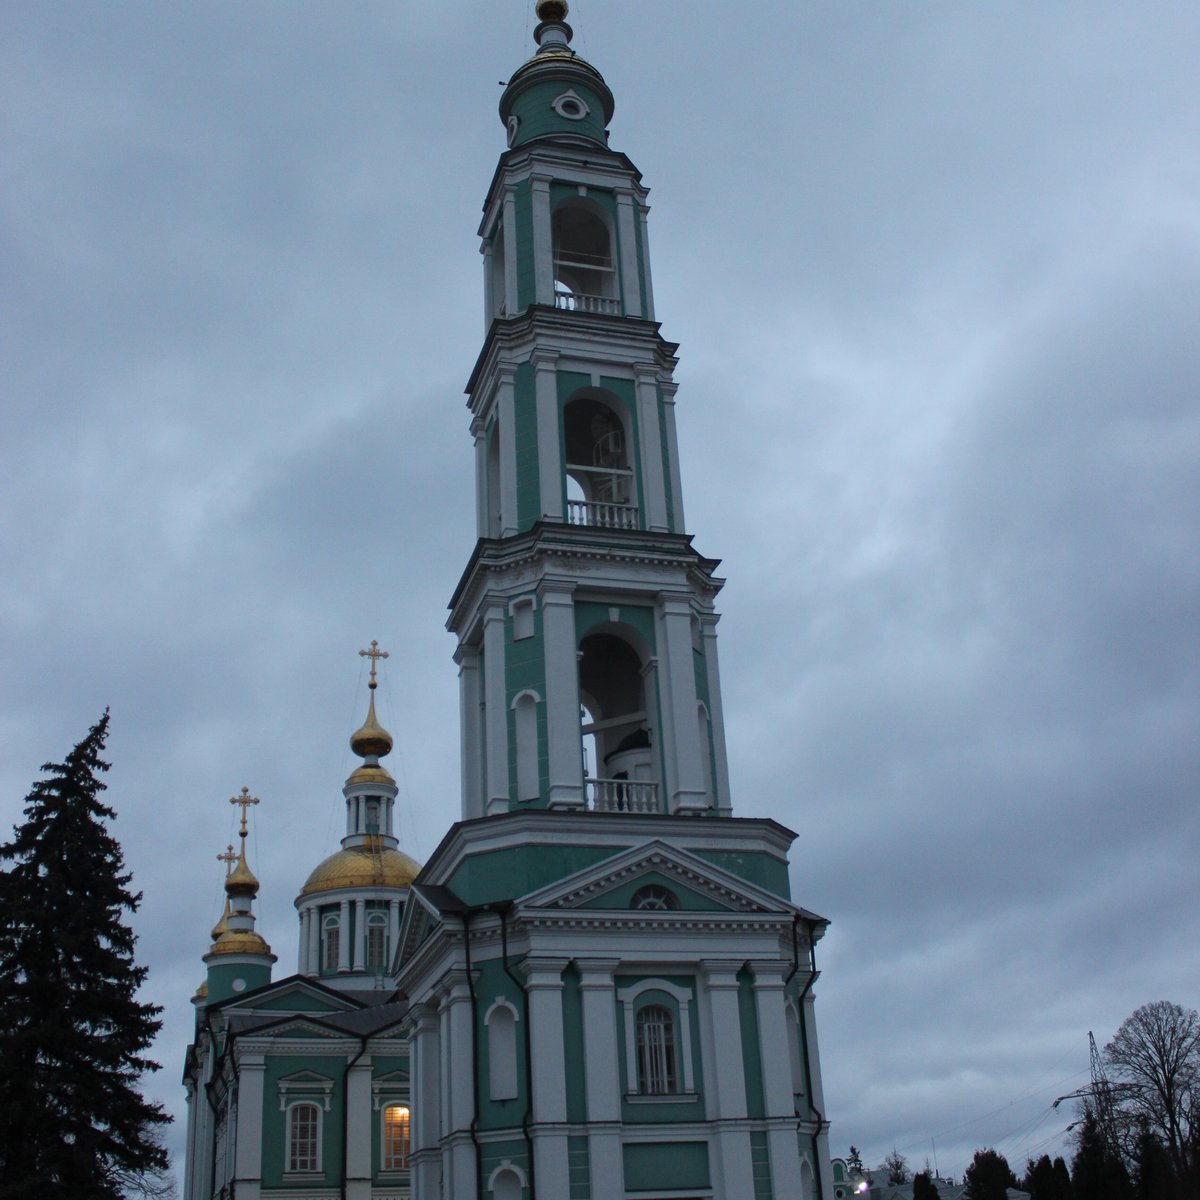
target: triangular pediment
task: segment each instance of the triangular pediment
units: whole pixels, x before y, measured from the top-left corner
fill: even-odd
[[[796,911],[788,902],[688,852],[658,839],[632,848],[519,900],[521,909],[567,909],[630,910],[635,896],[647,888],[663,888],[673,896],[679,912],[775,913]]]
[[[314,1016],[357,1011],[363,1007],[361,1003],[307,976],[293,975],[221,1003],[220,1008],[225,1013],[251,1012],[258,1014],[306,1012]]]

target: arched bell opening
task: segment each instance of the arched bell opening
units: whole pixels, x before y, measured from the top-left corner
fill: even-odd
[[[551,216],[553,255],[555,306],[562,309],[619,315],[618,283],[613,258],[613,240],[608,220],[598,206],[582,197],[574,197],[558,203]]]
[[[492,243],[489,266],[490,276],[488,283],[491,313],[493,317],[501,318],[507,316],[506,277],[506,254],[504,230],[502,225],[497,230]]]
[[[581,728],[585,773],[585,799],[588,808],[600,811],[635,812],[659,812],[659,805],[651,727],[647,707],[644,657],[623,637],[608,631],[588,633],[580,642],[579,661]]]
[[[572,524],[593,525],[609,528],[638,528],[638,511],[634,499],[634,480],[630,462],[628,433],[618,408],[603,393],[589,391],[568,401],[563,413],[567,485],[568,519]]]

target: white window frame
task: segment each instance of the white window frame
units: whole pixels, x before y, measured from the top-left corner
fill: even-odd
[[[390,1174],[410,1171],[412,1149],[412,1108],[407,1100],[389,1097],[382,1106],[380,1112],[380,1172]],[[402,1108],[408,1115],[406,1130],[404,1160],[402,1165],[395,1165],[389,1162],[388,1153],[388,1112],[395,1108]]]
[[[693,992],[662,979],[648,978],[626,988],[619,989],[616,994],[623,1010],[626,1071],[626,1100],[674,1101],[685,1101],[696,1097],[692,1048],[691,1015]],[[639,1091],[636,1027],[636,1016],[640,997],[650,991],[663,993],[672,999],[676,1006],[676,1066],[682,1091],[651,1096]]]
[[[488,1032],[487,1048],[489,1072],[489,1095],[491,1100],[498,1101],[516,1099],[519,1093],[517,1055],[517,1026],[520,1016],[515,1007],[504,997],[497,997],[485,1014],[484,1024]],[[507,1046],[501,1046],[492,1029],[492,1022],[499,1009],[505,1011],[511,1020],[508,1031],[511,1035],[511,1040]]]
[[[285,1133],[284,1176],[289,1177],[301,1176],[309,1177],[323,1173],[323,1124],[322,1107],[316,1100],[309,1098],[302,1098],[287,1104],[285,1110]],[[294,1123],[297,1113],[300,1108],[311,1108],[315,1117],[315,1131],[313,1153],[314,1166],[297,1167],[293,1165],[295,1152],[294,1135]]]
[[[366,915],[366,925],[364,941],[364,957],[366,969],[370,971],[382,971],[387,969],[389,949],[388,942],[388,914],[377,911],[372,911]],[[371,935],[374,930],[380,930],[380,953],[378,962],[373,962],[371,952]]]
[[[320,929],[318,974],[336,974],[340,960],[342,931],[340,915],[336,913],[326,913],[321,917]],[[330,931],[334,934],[334,952],[331,956],[328,952]],[[332,956],[333,961],[331,966],[329,961]]]

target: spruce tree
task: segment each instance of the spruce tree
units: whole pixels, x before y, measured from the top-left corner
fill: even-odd
[[[142,896],[130,892],[121,849],[106,827],[116,813],[98,799],[105,786],[97,777],[109,767],[101,758],[109,723],[108,710],[62,763],[47,763],[27,799],[24,824],[15,828],[13,841],[0,847],[0,1033],[0,1200],[116,1200],[131,1192],[155,1191],[168,1160],[158,1135],[170,1118],[137,1090],[141,1073],[159,1068],[144,1055],[159,1027],[161,1008],[135,998],[147,970],[134,963],[134,937],[124,918],[136,910]]]
[[[1016,1180],[1006,1158],[993,1149],[987,1148],[975,1152],[972,1163],[968,1166],[964,1178],[968,1200],[1005,1200],[1008,1187],[1016,1188]]]

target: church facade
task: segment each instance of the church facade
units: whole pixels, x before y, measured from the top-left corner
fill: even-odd
[[[382,762],[392,743],[374,715],[375,644],[368,720],[350,741],[363,762],[346,783],[347,832],[340,850],[313,870],[299,895],[298,973],[272,983],[273,954],[253,929],[254,882],[241,855],[228,854],[227,912],[214,932],[185,1071],[190,1106],[185,1199],[506,1200],[833,1200],[814,1016],[815,947],[827,923],[791,899],[787,855],[795,835],[769,818],[734,816],[726,762],[716,632],[717,562],[697,553],[685,526],[674,412],[676,347],[662,338],[654,312],[645,190],[636,167],[607,141],[614,100],[600,73],[571,50],[565,2],[540,0],[535,55],[511,76],[499,105],[508,140],[488,191],[481,228],[487,329],[467,390],[475,459],[477,541],[449,606],[461,695],[462,815],[422,868],[401,853],[391,828],[396,788]]]

